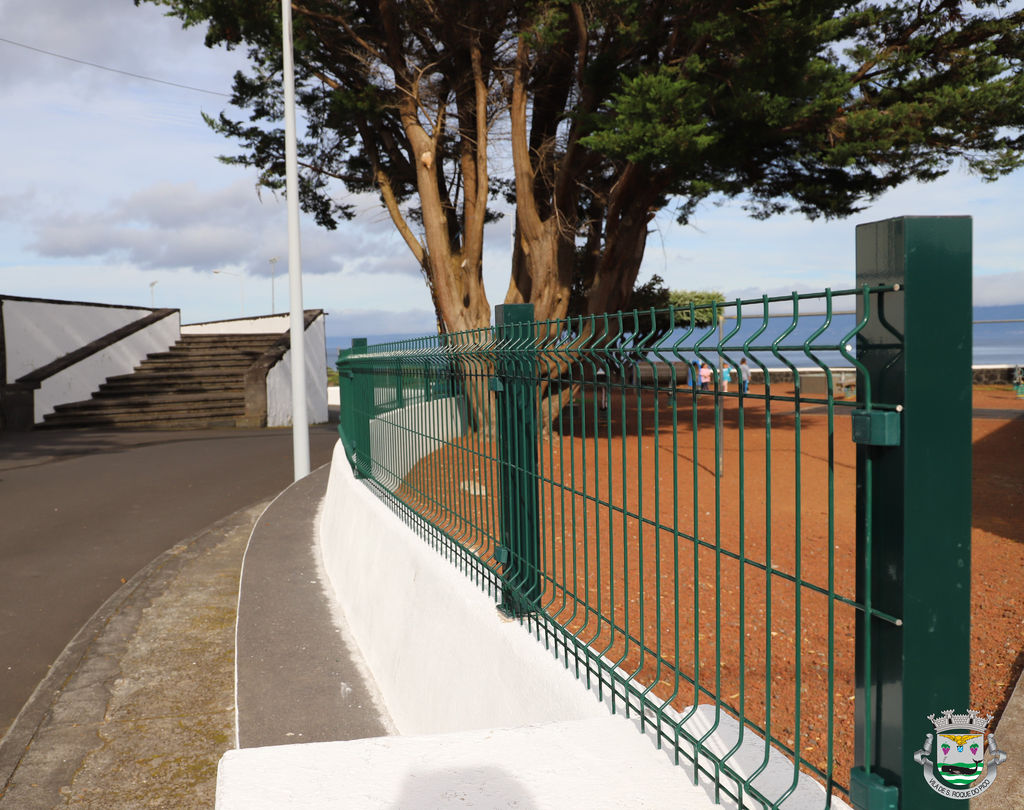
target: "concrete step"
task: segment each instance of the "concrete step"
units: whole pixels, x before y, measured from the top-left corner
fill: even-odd
[[[236,367],[240,369],[248,369],[258,359],[260,355],[249,355],[226,352],[222,354],[215,354],[199,357],[188,354],[181,354],[177,356],[161,357],[148,356],[135,368],[140,369],[169,369],[180,368],[203,369],[211,367],[224,366]]]
[[[206,410],[156,410],[119,412],[102,410],[69,412],[48,414],[41,425],[55,427],[102,426],[128,426],[139,423],[156,424],[186,422],[194,424],[200,421],[215,421],[219,424],[234,426],[241,424],[244,420],[244,416],[231,409],[221,411],[216,409]]]
[[[112,376],[107,379],[107,383],[120,383],[130,380],[137,380],[149,382],[163,380],[187,381],[208,380],[214,381],[227,380],[234,382],[244,382],[244,369],[216,367],[204,367],[196,369],[179,369],[175,370],[161,369],[142,369],[130,374]]]
[[[278,339],[284,332],[247,332],[235,333],[231,332],[217,333],[204,333],[200,334],[187,332],[179,336],[182,341],[196,342],[209,341],[272,341]]]
[[[260,356],[281,337],[277,334],[265,335],[186,335],[167,351],[150,354],[131,374],[116,375],[107,379],[90,400],[63,404],[45,418],[40,427],[115,427],[121,429],[158,429],[228,427],[245,424],[245,373]]]
[[[60,405],[52,414],[48,414],[45,418],[70,417],[78,416],[89,417],[100,415],[129,418],[136,416],[143,418],[151,418],[155,416],[204,416],[208,415],[240,417],[244,415],[244,402],[241,398],[225,399],[213,401],[188,396],[175,400],[158,402],[142,401],[126,402],[115,399],[98,402],[91,400]]]
[[[264,351],[279,340],[279,335],[230,336],[225,335],[193,336],[185,335],[177,342],[177,346],[188,348],[205,348],[226,346],[230,347]]]
[[[244,360],[251,363],[262,356],[263,352],[255,349],[237,349],[228,347],[220,350],[191,350],[173,349],[166,352],[153,353],[148,355],[144,362],[192,360],[198,362],[220,361],[226,359]]]
[[[213,393],[157,394],[146,396],[126,396],[95,398],[88,400],[58,405],[55,409],[56,414],[85,413],[146,413],[188,411],[244,413],[245,404],[244,395],[230,393]]]
[[[103,384],[93,397],[104,398],[127,396],[135,396],[151,393],[155,395],[172,394],[232,393],[242,395],[245,387],[240,374],[237,378],[197,379],[184,376],[176,377],[145,379],[129,379],[113,383],[108,382]]]
[[[199,415],[185,416],[170,416],[156,417],[149,415],[135,415],[134,419],[126,415],[106,415],[102,414],[86,415],[77,414],[56,416],[49,415],[35,428],[106,428],[160,430],[178,430],[214,428],[236,428],[237,421],[235,417],[218,415],[208,416]]]
[[[204,362],[191,360],[187,358],[156,361],[145,360],[137,366],[134,373],[165,373],[199,371],[205,371],[213,369],[227,371],[232,373],[243,374],[253,363],[247,358],[235,359],[221,358]]]

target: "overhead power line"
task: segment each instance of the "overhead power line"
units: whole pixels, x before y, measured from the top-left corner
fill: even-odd
[[[230,94],[187,85],[118,69],[54,52],[5,38],[0,37],[0,42],[75,63],[141,80],[157,83],[181,89],[229,98]]]

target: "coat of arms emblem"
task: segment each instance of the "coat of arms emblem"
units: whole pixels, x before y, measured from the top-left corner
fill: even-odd
[[[981,793],[994,782],[998,765],[1004,763],[1008,755],[998,749],[993,733],[988,735],[986,748],[986,732],[993,715],[984,716],[972,709],[965,713],[956,713],[948,708],[940,714],[927,716],[933,725],[934,733],[927,733],[922,748],[914,754],[915,761],[922,765],[925,779],[935,792],[953,799],[968,799]],[[928,758],[933,752],[934,739],[934,761]]]

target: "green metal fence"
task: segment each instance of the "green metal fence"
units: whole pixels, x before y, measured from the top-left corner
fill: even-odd
[[[556,652],[572,672],[669,749],[695,780],[701,773],[713,781],[717,794],[752,807],[831,806],[836,796],[860,808],[926,808],[935,799],[908,761],[927,728],[926,714],[966,701],[966,669],[954,662],[952,676],[908,662],[933,643],[926,625],[949,620],[943,655],[967,650],[960,605],[924,608],[926,589],[907,596],[904,570],[921,564],[955,590],[969,580],[969,486],[965,574],[962,529],[948,542],[929,534],[915,550],[914,516],[903,506],[904,480],[915,477],[916,425],[907,410],[909,367],[938,351],[947,370],[951,357],[942,338],[920,347],[910,336],[916,280],[915,258],[884,278],[864,253],[861,287],[678,309],[534,322],[529,304],[498,307],[494,328],[373,346],[358,343],[339,357],[342,438],[353,467],[436,545]],[[907,708],[911,688],[925,702],[916,725]],[[806,777],[822,785],[814,806],[807,802]],[[959,472],[954,483],[931,484],[958,500]],[[783,755],[789,771],[780,785],[775,760]],[[857,312],[844,323],[834,315],[840,310]],[[903,231],[889,248],[903,249]]]

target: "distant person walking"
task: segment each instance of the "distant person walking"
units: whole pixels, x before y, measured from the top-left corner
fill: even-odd
[[[739,367],[740,383],[741,389],[744,394],[748,392],[750,377],[750,369],[746,358],[742,358]]]
[[[723,364],[721,372],[721,383],[723,392],[728,392],[729,388],[729,384],[731,381],[731,367],[727,364]]]
[[[700,364],[699,377],[701,390],[709,390],[712,375],[712,371],[709,365],[703,362]]]

